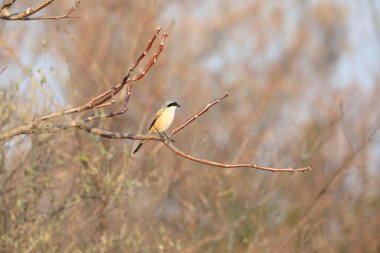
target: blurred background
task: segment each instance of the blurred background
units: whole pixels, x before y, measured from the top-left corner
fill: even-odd
[[[134,85],[128,112],[124,115],[95,122],[94,126],[105,130],[144,133],[155,112],[165,100],[173,99],[182,105],[172,125],[176,126],[228,90],[230,96],[175,136],[175,146],[195,156],[225,163],[252,162],[267,166],[296,168],[311,165],[312,172],[294,174],[265,172],[252,169],[221,169],[194,163],[175,155],[159,143],[148,141],[137,155],[131,157],[131,151],[136,144],[129,140],[108,140],[77,130],[64,131],[57,134],[19,136],[0,144],[0,252],[380,252],[380,172],[380,137],[376,130],[380,123],[380,45],[380,3],[374,0],[358,1],[291,0],[281,1],[248,0],[244,1],[169,1],[83,0],[75,14],[81,18],[55,21],[0,21],[0,69],[7,67],[0,75],[0,133],[30,121],[34,117],[80,105],[119,82],[159,26],[170,34],[158,62],[145,77]],[[71,7],[74,1],[55,2],[36,16],[61,14]],[[18,0],[12,10],[17,11],[38,2]],[[120,92],[116,104],[104,111],[120,109],[124,92]],[[60,120],[68,121],[85,115],[74,115]]]

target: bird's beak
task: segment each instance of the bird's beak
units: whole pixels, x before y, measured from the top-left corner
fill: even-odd
[[[181,107],[181,104],[180,106],[177,102],[176,105],[177,107]]]

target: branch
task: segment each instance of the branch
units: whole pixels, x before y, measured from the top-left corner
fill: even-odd
[[[300,168],[296,169],[288,168],[275,168],[263,166],[261,165],[248,163],[244,164],[226,164],[199,158],[187,154],[179,149],[167,140],[154,135],[139,135],[127,133],[110,132],[95,128],[90,127],[85,124],[80,123],[76,123],[72,125],[77,128],[100,136],[105,138],[114,139],[120,139],[143,140],[147,140],[160,141],[164,143],[171,151],[180,156],[189,160],[197,162],[203,164],[216,167],[227,168],[252,168],[265,171],[276,172],[300,172],[311,171],[311,167]],[[184,129],[182,128],[176,132]]]
[[[229,96],[229,94],[226,90],[225,93],[223,96],[216,100],[208,104],[200,111],[193,116],[189,118],[182,124],[178,127],[173,130],[170,135],[171,136],[175,134],[181,130],[199,117],[210,109],[211,107],[220,102],[225,98]]]
[[[172,143],[165,141],[164,144],[172,151],[178,155],[189,160],[197,162],[203,164],[216,167],[227,168],[253,168],[266,171],[277,172],[300,172],[311,171],[311,167],[299,168],[300,169],[284,168],[273,168],[259,165],[255,164],[226,164],[199,158],[189,155],[175,147]],[[189,118],[183,123],[178,127],[173,130],[170,135],[171,136],[175,134],[180,131],[192,122],[208,111],[211,107],[221,102],[225,98],[229,96],[229,94],[226,90],[224,95],[218,99],[208,104],[201,110],[193,116]]]
[[[53,2],[56,0],[44,0],[37,4],[19,13],[11,13],[9,9],[13,5],[16,0],[12,0],[7,3],[3,5],[0,11],[0,17],[1,19],[10,20],[55,20],[69,18],[77,18],[79,17],[70,16],[70,14],[76,10],[79,6],[80,2],[80,0],[76,0],[73,6],[68,10],[67,10],[65,14],[57,16],[49,16],[33,17],[29,17],[32,15],[36,13],[45,8]]]
[[[310,166],[302,168],[295,169],[291,168],[273,168],[251,163],[237,164],[229,164],[212,161],[195,157],[184,152],[180,150],[170,142],[165,140],[161,142],[163,142],[171,151],[180,156],[189,160],[197,162],[203,164],[216,167],[227,168],[252,168],[260,170],[268,171],[273,172],[304,172],[312,170]],[[226,90],[224,95],[218,99],[212,102],[207,104],[206,106],[193,116],[184,121],[180,126],[174,129],[170,135],[171,136],[175,134],[183,129],[192,122],[208,111],[211,107],[221,102],[225,98],[229,96],[229,94]]]
[[[288,168],[276,168],[266,167],[261,165],[248,163],[242,164],[226,164],[199,158],[192,156],[180,150],[171,143],[165,140],[164,143],[168,148],[176,154],[182,157],[192,161],[211,166],[225,168],[252,168],[260,170],[268,171],[273,172],[300,172],[311,171],[311,167],[310,166],[303,168],[296,169]]]
[[[198,158],[185,153],[179,149],[167,140],[155,135],[140,135],[128,133],[112,132],[107,131],[96,128],[91,127],[86,124],[82,122],[75,122],[60,126],[51,127],[47,128],[50,133],[53,129],[63,130],[61,129],[76,128],[105,138],[112,139],[119,139],[142,140],[150,140],[163,142],[171,151],[180,156],[189,160],[197,162],[203,164],[216,167],[227,168],[253,168],[255,169],[273,172],[300,172],[311,171],[310,167],[296,169],[288,168],[273,168],[260,165],[247,163],[245,164],[227,164],[211,161],[204,159]]]
[[[139,55],[134,64],[132,64],[127,73],[123,78],[122,82],[109,90],[89,100],[89,102],[81,106],[60,112],[52,113],[35,119],[29,124],[11,130],[0,135],[0,141],[6,140],[18,135],[27,134],[49,134],[64,130],[75,128],[106,138],[113,139],[147,140],[151,140],[163,142],[167,148],[177,155],[189,160],[211,166],[225,168],[251,168],[273,172],[298,172],[311,171],[310,167],[296,169],[288,168],[273,168],[251,163],[229,164],[212,161],[195,157],[184,152],[179,149],[166,139],[153,135],[140,135],[128,133],[111,132],[88,126],[87,122],[94,120],[115,116],[126,112],[134,81],[141,80],[156,62],[163,49],[165,41],[168,36],[167,32],[163,34],[161,42],[156,51],[153,55],[149,63],[144,67],[142,72],[134,76],[133,72],[151,48],[154,42],[157,38],[161,28],[157,28],[156,32],[148,42],[143,53]],[[69,123],[52,125],[53,124],[43,124],[43,121],[68,114],[82,112],[90,109],[109,106],[115,102],[113,100],[106,102],[123,89],[126,84],[127,86],[126,96],[122,107],[120,111],[107,114],[95,115],[90,116],[79,121],[75,120]],[[227,91],[223,96],[216,100],[208,104],[201,110],[193,116],[189,118],[177,128],[172,131],[171,135],[175,134],[183,129],[206,112],[213,106],[219,103],[225,98],[229,96]]]
[[[3,5],[1,9],[9,8],[18,0],[3,0]]]
[[[158,27],[155,33],[152,37],[148,42],[143,52],[139,56],[129,69],[127,73],[123,78],[122,82],[116,85],[110,89],[104,92],[99,95],[92,98],[86,103],[78,107],[63,111],[59,112],[55,112],[47,115],[42,116],[33,120],[34,122],[38,122],[43,121],[61,116],[67,115],[75,113],[79,113],[93,108],[98,107],[107,101],[112,98],[122,90],[127,83],[128,83],[127,91],[123,106],[120,112],[111,113],[108,117],[112,117],[126,112],[132,87],[132,82],[136,81],[144,77],[151,67],[156,61],[159,54],[162,50],[166,39],[168,35],[167,33],[163,34],[161,42],[159,47],[156,52],[153,56],[150,62],[141,73],[145,73],[143,75],[139,74],[140,78],[138,79],[134,78],[130,78],[133,74],[133,72],[138,65],[139,65],[141,61],[149,51],[151,49],[152,45],[157,38],[161,29],[162,28]]]
[[[32,134],[51,134],[60,131],[72,128],[76,128],[105,138],[112,139],[146,140],[161,141],[174,153],[182,157],[192,161],[211,166],[225,168],[253,168],[255,169],[273,172],[300,172],[311,171],[310,167],[296,169],[288,168],[273,168],[251,163],[235,164],[227,164],[208,160],[195,157],[184,152],[179,149],[170,142],[155,135],[140,135],[128,133],[114,132],[107,131],[88,126],[85,121],[72,121],[71,123],[56,125],[47,125],[41,126],[30,124],[29,126],[17,128],[14,133],[9,133],[4,135],[0,135],[0,141],[7,138],[9,135]],[[220,103],[218,100],[207,105],[205,109],[201,110],[202,114],[210,108],[212,104]],[[181,128],[176,131],[177,132],[183,129],[188,123],[185,126],[181,125]],[[227,93],[221,98],[227,97]],[[194,117],[201,114],[199,113],[192,117]]]
[[[107,102],[122,90],[127,83],[127,87],[126,96],[124,100],[123,106],[120,111],[112,112],[108,114],[92,115],[83,119],[84,123],[94,120],[110,117],[122,114],[126,112],[134,81],[142,79],[156,62],[158,57],[162,51],[168,34],[164,33],[157,51],[153,55],[149,63],[143,68],[144,70],[135,77],[133,77],[133,72],[135,69],[150,50],[154,42],[157,38],[162,28],[158,27],[155,33],[148,42],[143,52],[138,57],[128,70],[121,83],[117,85],[97,96],[92,98],[86,103],[80,106],[59,112],[52,113],[36,118],[29,124],[12,129],[4,133],[0,133],[0,141],[6,140],[18,135],[27,134],[31,131],[35,131],[41,128],[46,128],[46,126],[38,126],[41,122],[61,116],[69,115],[70,114],[83,112],[91,109],[108,106],[114,103],[113,100]]]

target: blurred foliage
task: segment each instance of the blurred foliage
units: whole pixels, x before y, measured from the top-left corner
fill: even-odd
[[[311,165],[313,172],[300,174],[276,174],[246,169],[231,170],[202,166],[176,156],[158,143],[147,143],[138,155],[131,157],[132,141],[108,140],[79,131],[66,131],[57,134],[20,136],[0,144],[0,252],[379,252],[380,209],[379,134],[368,139],[369,134],[380,124],[379,103],[380,86],[378,73],[362,72],[374,83],[370,85],[353,75],[354,69],[340,70],[358,50],[367,46],[365,38],[356,46],[351,39],[357,34],[352,27],[354,10],[345,1],[172,1],[168,0],[150,1],[83,1],[76,13],[82,18],[47,22],[0,22],[0,68],[9,67],[0,74],[0,132],[30,121],[36,116],[76,106],[118,83],[129,66],[141,51],[159,24],[171,33],[162,54],[150,72],[135,85],[127,113],[119,117],[95,122],[94,126],[111,131],[142,132],[147,128],[151,116],[164,100],[175,98],[181,105],[174,126],[226,91],[232,95],[175,136],[176,145],[192,155],[223,162],[249,162],[278,167]],[[56,1],[49,9],[60,13],[71,4],[66,1]],[[101,111],[115,110],[122,105],[122,96],[118,96],[116,105]]]

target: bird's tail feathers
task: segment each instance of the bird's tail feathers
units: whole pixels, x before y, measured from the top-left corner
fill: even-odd
[[[137,153],[140,149],[144,143],[146,141],[142,140],[138,145],[134,151],[133,150],[133,154]]]

